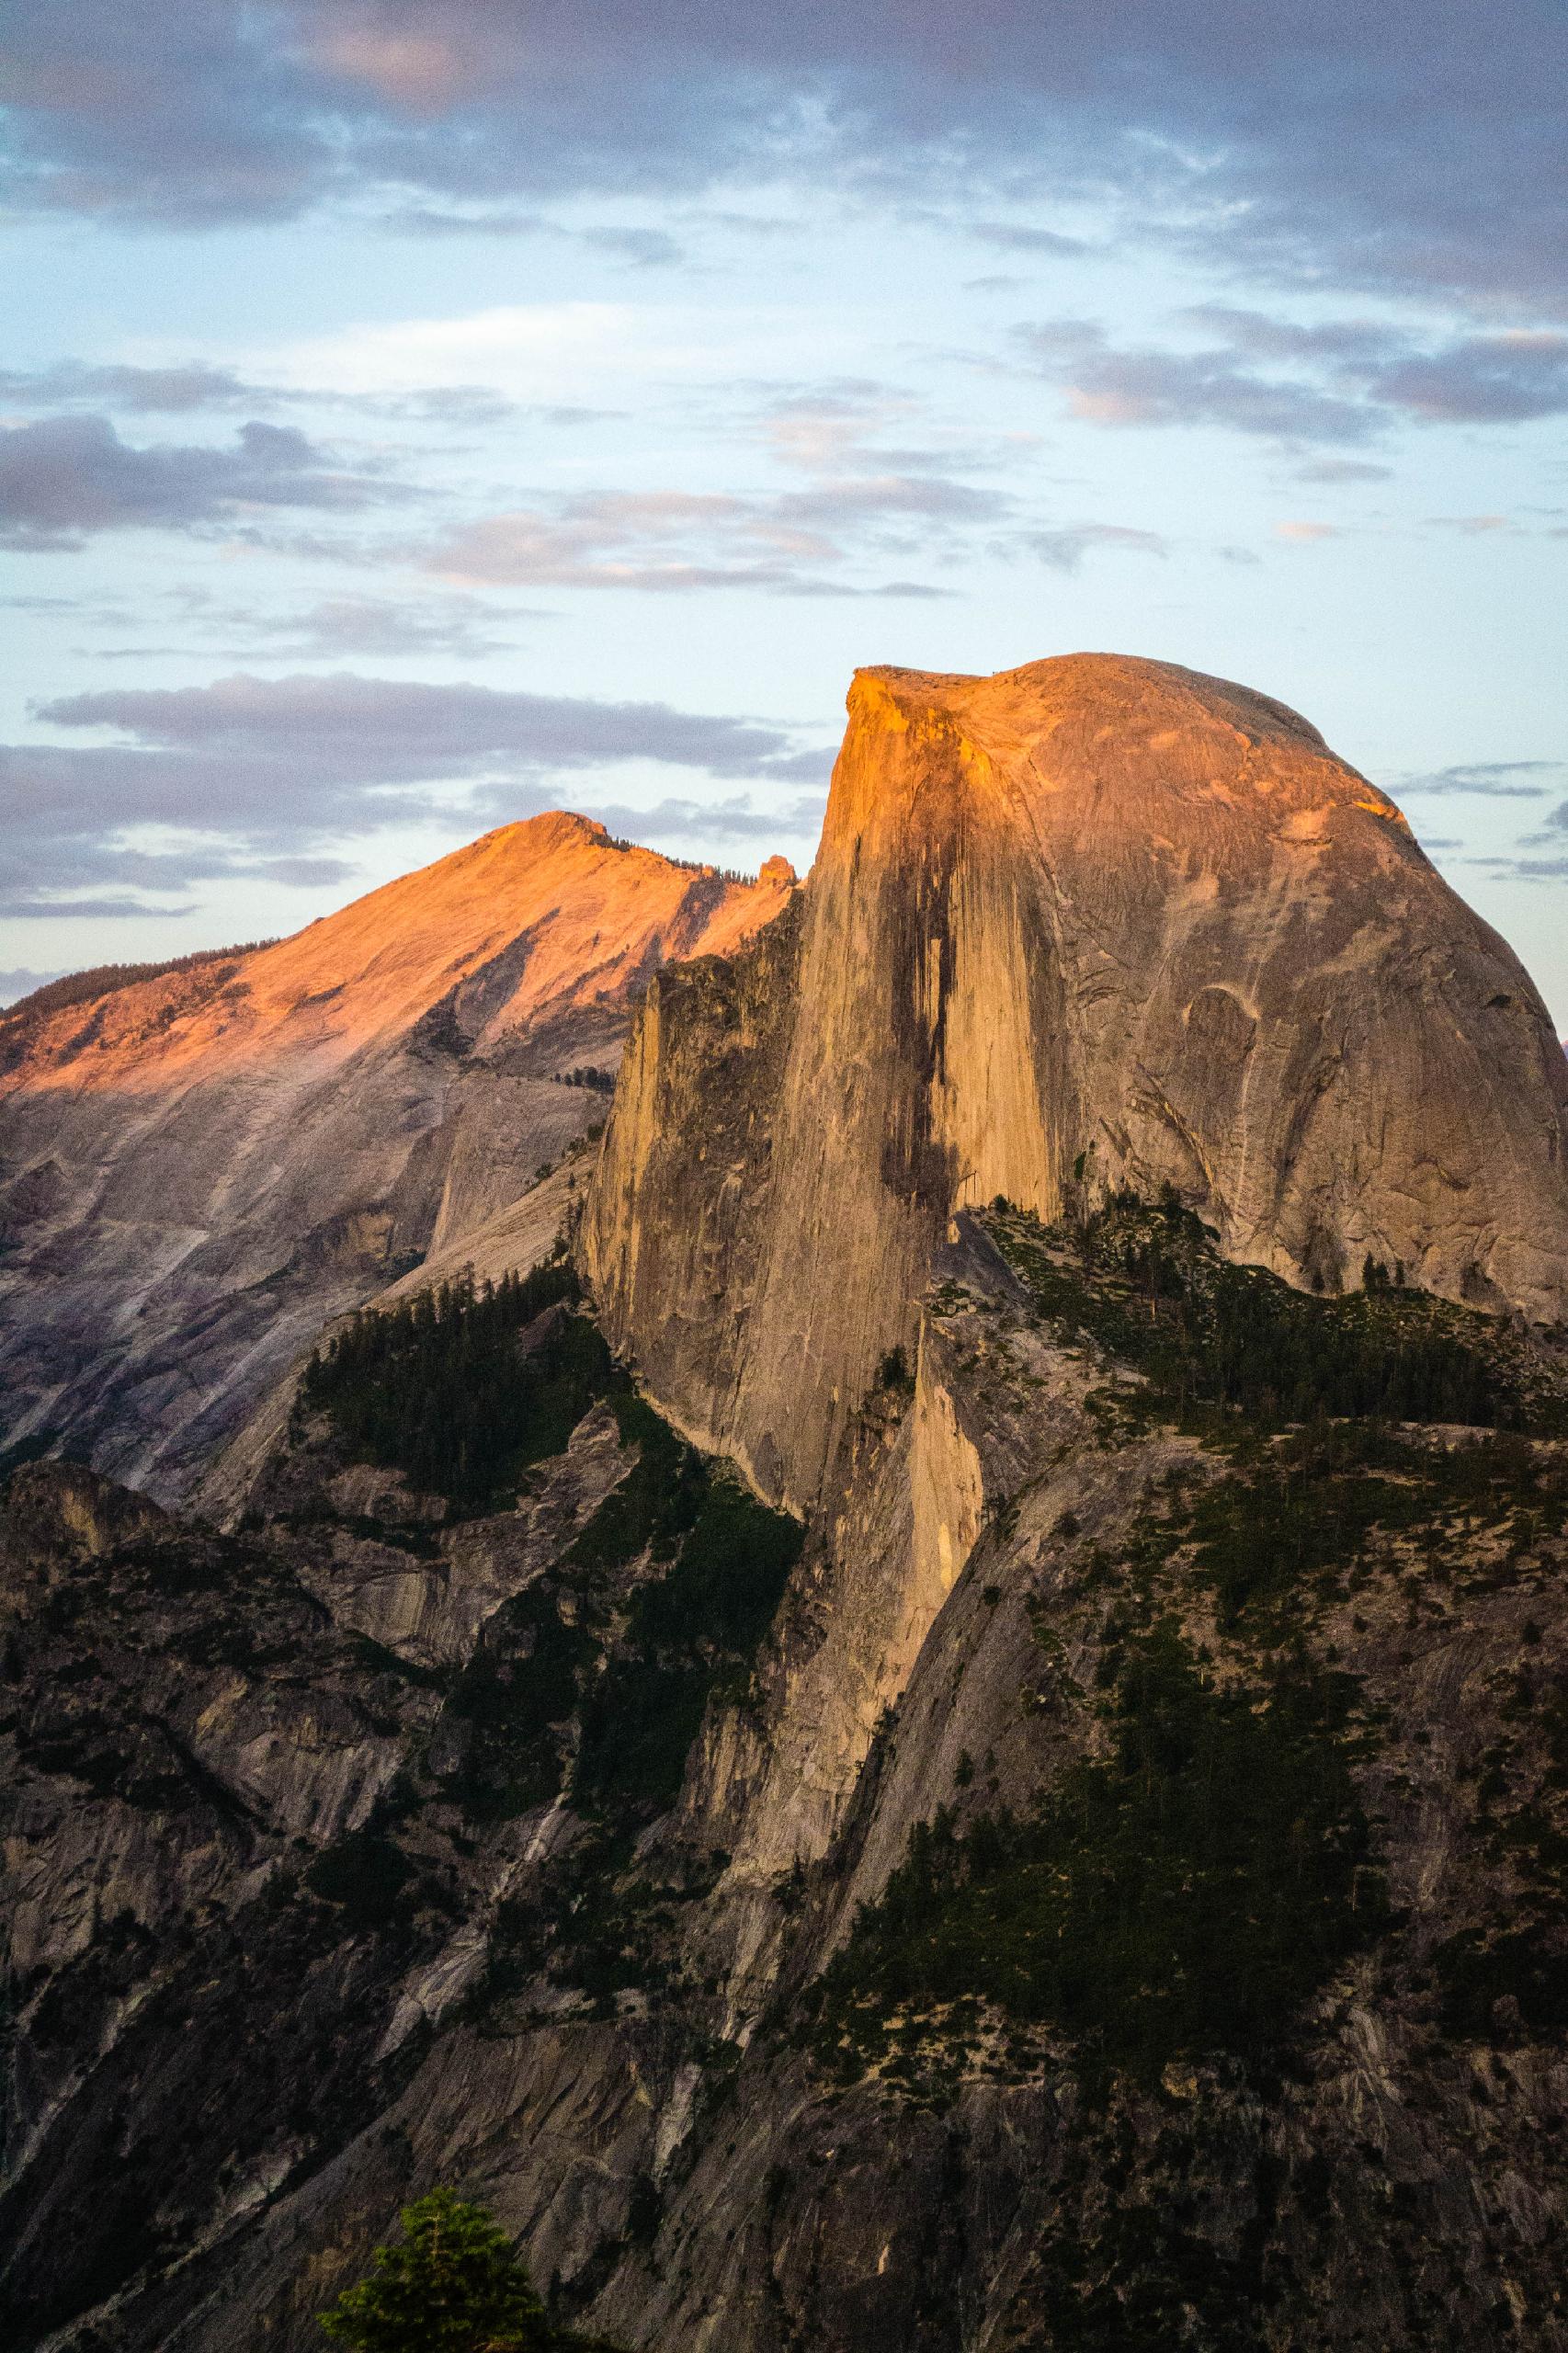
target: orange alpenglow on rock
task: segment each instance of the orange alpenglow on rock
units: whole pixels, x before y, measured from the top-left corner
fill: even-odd
[[[506,827],[264,949],[121,988],[0,1034],[0,1230],[10,1244],[0,1268],[0,1417],[8,1441],[63,1438],[117,1476],[178,1497],[204,1461],[333,1314],[371,1294],[429,1250],[452,1253],[607,1109],[607,1095],[558,1082],[571,1069],[613,1070],[624,1043],[633,995],[666,959],[732,952],[790,900],[795,877],[780,859],[751,884],[612,841],[601,824],[558,811]]]
[[[1437,1293],[1551,1324],[1568,1312],[1568,1070],[1538,994],[1510,949],[1436,873],[1392,801],[1335,756],[1311,724],[1267,696],[1164,663],[1077,654],[982,678],[872,668],[855,678],[819,856],[794,918],[770,928],[728,974],[669,972],[653,987],[633,1038],[585,1230],[585,1255],[612,1339],[631,1347],[658,1400],[703,1442],[737,1453],[767,1495],[808,1506],[885,1351],[911,1342],[929,1256],[954,1208],[1002,1195],[1050,1219],[1081,1156],[1092,1185],[1176,1186],[1237,1258],[1328,1290],[1354,1284],[1369,1252]]]

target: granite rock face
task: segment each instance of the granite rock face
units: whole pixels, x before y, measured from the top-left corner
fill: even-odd
[[[750,885],[613,843],[599,824],[556,812],[499,831],[262,951],[117,990],[0,1039],[0,1425],[6,1442],[64,1443],[121,1478],[171,1498],[188,1492],[206,1461],[331,1316],[383,1288],[434,1250],[451,1255],[606,1111],[606,1094],[559,1082],[572,1069],[614,1070],[634,995],[666,958],[733,949],[788,900],[793,877],[780,859]]]
[[[1525,975],[1427,867],[1391,805],[1276,704],[1158,665],[1082,658],[978,682],[871,672],[858,683],[820,866],[801,893],[780,873],[658,936],[575,1250],[594,1299],[551,1244],[586,1158],[530,1188],[537,1129],[506,1127],[506,1093],[619,1038],[621,966],[595,977],[585,881],[626,855],[568,819],[506,998],[434,991],[475,879],[362,967],[386,1020],[321,1051],[350,1120],[408,1086],[425,1255],[404,1273],[383,1247],[365,1289],[393,1308],[466,1262],[497,1273],[548,1256],[514,1347],[383,1357],[381,1438],[354,1380],[275,1392],[205,1488],[224,1536],[71,1463],[28,1463],[0,1497],[1,2334],[30,2353],[302,2353],[406,2198],[445,2181],[487,2200],[568,2320],[653,2353],[1119,2353],[1131,2343],[1209,2353],[1568,2353],[1562,2268],[1568,2070],[1568,1361],[1562,1345],[1563,1068]],[[421,1402],[439,1393],[443,1430],[492,1431],[498,1393],[550,1440],[449,1495],[420,1491]],[[454,1062],[436,1142],[426,1120],[430,1053]],[[355,1295],[314,1266],[313,1324]],[[145,1430],[136,1389],[105,1404]]]
[[[1388,798],[1332,754],[1310,724],[1264,695],[1160,663],[1083,654],[979,679],[875,669],[857,676],[819,854],[788,949],[770,936],[726,975],[673,973],[650,993],[608,1132],[584,1247],[607,1321],[675,1418],[742,1460],[765,1494],[809,1506],[885,1351],[908,1341],[930,1251],[956,1208],[1002,1196],[1051,1219],[1072,1188],[1175,1187],[1216,1228],[1229,1255],[1330,1292],[1356,1284],[1369,1253],[1443,1296],[1551,1325],[1568,1311],[1568,1072],[1537,992],[1509,949],[1438,877]]]

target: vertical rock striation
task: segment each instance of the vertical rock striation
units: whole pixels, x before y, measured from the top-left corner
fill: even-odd
[[[790,1528],[663,1427],[554,1261],[502,1347],[488,1302],[400,1325],[230,1468],[242,1526],[221,1537],[72,1464],[28,1464],[0,1495],[0,1953],[11,1998],[1,2045],[0,2336],[62,2353],[301,2353],[405,2198],[443,2180],[483,2195],[574,2322],[647,2353],[1024,2353],[1051,2345],[1568,2353],[1561,2280],[1568,2068],[1568,1362],[1522,1325],[1562,1313],[1564,1073],[1528,981],[1427,867],[1392,806],[1276,704],[1161,665],[1084,658],[984,681],[864,676],[811,890],[773,869],[749,894],[653,863],[646,896],[617,897],[624,853],[572,820],[550,820],[530,875],[461,949],[458,924],[506,892],[505,837],[366,925],[362,947],[292,972],[279,1035],[336,1006],[296,1152],[249,1059],[283,1207],[243,1153],[221,1203],[237,1252],[270,1249],[335,1139],[361,1132],[403,1165],[430,1246],[388,1302],[472,1258],[483,1274],[546,1247],[574,1170],[525,1191],[547,1074],[620,1033],[629,972],[663,961],[631,1040],[581,1240],[606,1326],[663,1409],[805,1518]],[[220,1086],[146,1129],[154,1168],[240,1100]],[[1344,1298],[1368,1250],[1415,1275]],[[370,1217],[374,1155],[332,1198]]]
[[[823,838],[795,932],[765,940],[728,971],[667,974],[651,993],[619,1093],[585,1230],[585,1257],[608,1326],[676,1418],[741,1460],[768,1496],[809,1507],[886,1350],[913,1341],[915,1300],[953,1209],[1002,1194],[1049,1219],[1080,1170],[1090,1188],[1171,1184],[1218,1229],[1228,1255],[1328,1291],[1354,1285],[1369,1252],[1440,1295],[1551,1324],[1568,1307],[1568,1073],[1538,994],[1507,947],[1437,876],[1392,801],[1331,753],[1308,722],[1266,696],[1165,664],[1082,654],[981,678],[875,669],[857,675]]]

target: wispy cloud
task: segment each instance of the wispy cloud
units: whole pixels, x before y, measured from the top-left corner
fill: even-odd
[[[517,608],[503,608],[471,597],[449,592],[399,598],[341,595],[283,614],[238,606],[206,609],[187,600],[185,620],[209,640],[239,647],[251,658],[263,652],[270,659],[411,656],[432,653],[474,658],[515,648],[522,622],[540,616]],[[121,659],[129,649],[114,649]]]
[[[1464,862],[1470,866],[1486,871],[1499,879],[1532,882],[1560,881],[1568,879],[1568,855],[1548,858],[1497,855],[1470,858]]]
[[[134,414],[179,414],[251,406],[278,397],[267,388],[243,380],[233,369],[196,362],[158,367],[62,361],[44,369],[0,371],[0,403],[26,408],[94,404]]]
[[[62,730],[115,727],[146,746],[166,749],[199,746],[231,755],[278,752],[291,745],[308,753],[321,776],[359,783],[467,772],[502,756],[537,767],[581,767],[630,758],[673,760],[732,777],[773,773],[790,757],[788,735],[756,722],[682,712],[665,704],[604,702],[470,686],[414,683],[341,673],[268,679],[239,674],[205,687],[108,689],[57,698],[36,708],[38,720]]]
[[[1093,193],[1118,209],[1130,229],[1286,280],[1463,292],[1478,305],[1526,301],[1568,309],[1567,205],[1560,166],[1568,78],[1568,25],[1555,6],[1493,11],[1482,39],[1466,0],[1389,0],[1375,11],[1310,0],[1281,15],[1233,0],[1198,0],[1156,13],[1132,0],[1003,0],[960,21],[928,0],[880,0],[835,12],[791,0],[764,10],[716,9],[709,0],[607,0],[590,22],[559,0],[522,8],[475,8],[470,0],[172,0],[153,17],[112,0],[76,0],[68,11],[33,0],[13,12],[9,97],[17,127],[7,172],[10,202],[167,223],[280,220],[328,204],[500,218],[564,196],[599,199],[805,179],[949,209],[960,186],[983,231],[1031,199],[1040,211]]]
[[[852,380],[768,394],[756,414],[752,431],[786,482],[772,489],[720,493],[649,489],[582,491],[456,526],[422,555],[426,569],[463,585],[642,590],[675,593],[739,587],[792,596],[934,596],[945,593],[940,571],[983,559],[1042,563],[1071,571],[1098,549],[1163,555],[1167,546],[1158,533],[1131,524],[1041,513],[1039,499],[1011,486],[1019,452],[958,427],[944,436],[910,394],[881,382]]]
[[[1396,423],[1518,425],[1568,413],[1568,334],[1542,330],[1425,338],[1384,323],[1350,319],[1306,324],[1245,310],[1211,305],[1189,310],[1172,324],[1177,334],[1204,333],[1221,337],[1195,349],[1179,343],[1117,346],[1096,320],[1071,320],[1025,325],[1017,331],[1021,347],[1041,374],[1059,386],[1073,415],[1107,427],[1210,426],[1267,439],[1289,448],[1362,444]],[[1335,476],[1318,472],[1315,479],[1348,479],[1343,460]]]
[[[558,240],[621,263],[625,267],[638,270],[674,267],[687,258],[682,242],[665,229],[634,223],[567,224],[539,212],[504,206],[407,205],[392,209],[385,217],[385,226],[403,233],[430,238],[479,237]]]
[[[60,969],[39,970],[28,967],[0,968],[0,1005],[9,1005],[62,975]]]
[[[1244,362],[1235,348],[1192,351],[1152,347],[1115,348],[1099,324],[1084,321],[1026,327],[1019,332],[1023,347],[1040,372],[1060,385],[1072,414],[1089,423],[1108,427],[1209,425],[1282,442],[1358,442],[1372,433],[1378,421],[1362,403],[1305,381],[1265,375]]]
[[[568,776],[580,803],[621,807],[592,780],[630,765],[663,767],[767,792],[761,808],[745,795],[682,796],[664,827],[725,838],[779,830],[775,806],[796,814],[826,777],[827,755],[760,721],[684,711],[664,703],[614,702],[340,674],[266,678],[241,673],[204,688],[104,689],[56,699],[38,709],[39,722],[65,734],[114,729],[121,742],[0,746],[0,809],[9,849],[5,911],[13,916],[87,913],[119,914],[176,911],[170,896],[218,877],[321,885],[347,877],[343,843],[428,811],[435,791],[460,826],[558,805]]]
[[[1492,799],[1534,799],[1546,797],[1552,786],[1546,780],[1564,774],[1564,763],[1553,760],[1533,759],[1486,763],[1460,763],[1439,769],[1415,774],[1399,781],[1394,789],[1400,799],[1409,796],[1442,797],[1463,796]]]
[[[1096,521],[1043,523],[1008,494],[949,474],[889,472],[839,476],[810,489],[756,495],[614,492],[585,494],[461,525],[440,539],[421,559],[427,569],[448,580],[470,585],[621,589],[670,593],[743,588],[789,595],[934,596],[944,593],[938,581],[907,577],[887,569],[903,562],[986,555],[1006,561],[1035,560],[1069,571],[1099,549],[1162,555],[1168,551],[1161,535],[1134,527]]]
[[[1089,552],[1105,550],[1165,557],[1170,553],[1169,542],[1159,534],[1132,527],[1086,523],[1030,531],[1021,535],[1021,543],[1046,563],[1060,571],[1077,572]]]
[[[127,444],[105,416],[61,416],[0,430],[0,542],[26,551],[79,547],[93,534],[129,529],[210,527],[256,509],[297,508],[358,510],[401,494],[383,478],[334,465],[318,447],[296,428],[250,421],[228,448]]]
[[[293,408],[336,409],[368,422],[405,422],[469,430],[504,425],[572,426],[601,421],[619,412],[581,402],[517,399],[489,384],[447,380],[419,384],[405,370],[390,370],[385,383],[356,381],[355,338],[350,333],[346,355],[324,348],[319,380],[313,381],[296,366],[277,381],[195,358],[158,365],[101,364],[68,359],[33,369],[0,371],[0,407],[19,411],[89,411],[132,418],[247,411],[253,415]],[[334,379],[333,369],[340,356],[348,358],[341,380]]]
[[[1075,259],[1093,250],[1086,240],[1035,225],[1003,221],[970,219],[961,223],[966,235],[1002,251],[1060,260]]]

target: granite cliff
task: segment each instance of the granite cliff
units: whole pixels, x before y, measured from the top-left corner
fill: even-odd
[[[8,1444],[61,1445],[166,1498],[187,1494],[208,1460],[328,1318],[483,1224],[605,1111],[605,1096],[558,1083],[572,1069],[614,1070],[634,994],[665,958],[733,949],[787,899],[793,878],[780,860],[751,885],[615,843],[592,822],[558,813],[505,828],[265,949],[122,988],[35,1021],[15,1015],[0,1025],[0,1423]]]
[[[1170,1183],[1213,1224],[1228,1255],[1331,1292],[1355,1283],[1369,1252],[1441,1295],[1550,1324],[1568,1309],[1568,1072],[1539,996],[1510,950],[1437,876],[1389,799],[1330,752],[1310,724],[1264,696],[1159,663],[1076,655],[982,679],[872,670],[857,676],[818,858],[791,941],[768,940],[724,973],[672,974],[653,992],[634,1040],[585,1239],[587,1265],[611,1336],[635,1354],[656,1396],[705,1443],[736,1453],[767,1495],[810,1506],[884,1352],[908,1341],[931,1250],[954,1209],[1004,1195],[1050,1221],[1078,1170],[1091,1188]]]
[[[488,2199],[565,2316],[647,2353],[1441,2353],[1568,2347],[1562,2146],[1568,2123],[1568,1358],[1564,1352],[1564,1074],[1527,977],[1426,864],[1390,804],[1277,704],[1162,665],[1082,658],[983,681],[863,676],[817,869],[749,942],[661,969],[636,1019],[589,1189],[498,1170],[493,1213],[339,1322],[283,1408],[208,1471],[224,1533],[65,1462],[19,1468],[0,1520],[0,1714],[7,1935],[0,2310],[28,2353],[299,2353],[403,2198],[445,2180]]]

